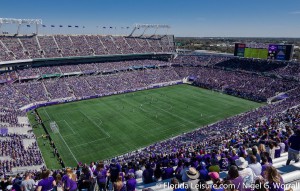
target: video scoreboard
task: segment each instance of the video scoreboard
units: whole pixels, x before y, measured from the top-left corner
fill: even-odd
[[[269,45],[268,50],[268,59],[281,60],[291,60],[293,55],[293,45],[281,45],[271,44],[273,45]]]
[[[235,46],[234,56],[249,58],[269,59],[274,60],[290,60],[292,59],[293,51],[293,45],[287,45],[271,44],[267,45],[263,44],[254,44],[236,43]]]

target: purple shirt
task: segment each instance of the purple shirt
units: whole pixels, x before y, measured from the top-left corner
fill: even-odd
[[[268,166],[272,166],[272,164],[268,163],[270,164],[266,164],[262,165],[261,177],[262,175],[264,178],[264,173],[266,170]]]
[[[45,191],[52,190],[53,188],[53,183],[54,179],[51,175],[50,177],[43,179],[38,183],[39,184],[37,185],[42,187],[41,191]]]
[[[280,178],[280,183],[268,183],[269,189],[269,191],[284,191],[284,184],[283,186],[284,183],[282,178]]]
[[[77,188],[77,183],[68,177],[67,178],[65,181],[65,188],[69,188],[69,191],[75,191]]]
[[[95,170],[93,174],[97,177],[98,184],[99,183],[106,183],[107,171],[104,169],[103,169],[99,171]]]
[[[222,158],[219,162],[220,169],[223,171],[226,171],[227,170],[229,166],[229,162],[227,158]]]
[[[231,179],[231,181],[235,186],[235,190],[242,190],[243,182],[243,178],[239,176],[234,179]]]
[[[164,169],[164,173],[162,174],[162,178],[163,180],[168,179],[173,177],[174,169],[171,167],[166,168]]]
[[[134,191],[136,187],[136,180],[134,178],[130,178],[127,182],[126,184],[127,190],[128,191]]]
[[[67,174],[66,174],[62,177],[62,181],[64,185],[65,190],[67,188],[69,188],[65,185],[67,185],[66,182],[69,178]]]
[[[231,164],[235,164],[235,160],[236,160],[240,157],[237,155],[233,155],[235,156],[230,157],[230,162]]]

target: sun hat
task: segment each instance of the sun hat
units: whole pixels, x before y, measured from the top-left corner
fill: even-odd
[[[189,170],[186,171],[187,176],[191,179],[198,179],[199,177],[199,173],[194,167],[190,167]]]
[[[247,167],[248,165],[248,161],[246,161],[243,157],[239,157],[239,159],[237,159],[236,158],[235,163],[238,167],[243,169]]]
[[[211,178],[212,179],[218,179],[219,177],[219,173],[215,172],[209,172],[208,174]]]

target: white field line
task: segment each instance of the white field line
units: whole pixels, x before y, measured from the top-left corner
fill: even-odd
[[[74,134],[76,134],[73,129],[66,120],[59,120],[61,121],[56,121],[56,123],[63,122],[64,121],[68,126],[73,133]],[[64,137],[65,137],[73,134],[68,134],[70,135],[64,135]]]
[[[73,157],[75,160],[77,164],[78,162],[78,161],[70,148],[62,136],[58,130],[58,133],[65,144]],[[51,119],[47,111],[44,109],[44,110],[49,118],[51,121]]]
[[[102,131],[109,139],[111,137],[109,133],[108,133],[104,130],[97,124],[86,115],[81,111],[78,111],[81,113],[88,119],[96,126],[101,130],[99,131]],[[100,118],[101,121],[101,125],[103,123],[101,119]]]

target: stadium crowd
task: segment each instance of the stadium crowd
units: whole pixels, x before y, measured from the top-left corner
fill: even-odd
[[[207,61],[203,58],[199,58],[192,64],[197,66],[187,66],[185,62],[175,67],[177,61],[170,63],[149,60],[102,63],[80,64],[72,68],[68,66],[56,66],[35,68],[17,71],[18,75],[24,77],[44,74],[63,73],[78,71],[94,71],[95,75],[78,75],[56,78],[24,81],[20,79],[14,83],[8,83],[0,85],[0,106],[0,124],[17,125],[17,116],[26,115],[18,109],[25,105],[36,102],[68,97],[80,98],[85,96],[100,95],[116,92],[139,89],[154,84],[179,80],[185,77],[194,77],[194,84],[205,88],[219,90],[233,95],[258,101],[263,101],[279,92],[288,91],[288,98],[279,102],[261,107],[255,110],[244,113],[165,141],[159,142],[140,150],[128,153],[109,161],[95,161],[90,164],[78,164],[77,168],[72,169],[49,171],[45,169],[28,173],[23,177],[19,175],[13,179],[6,174],[14,167],[36,165],[43,163],[41,155],[35,142],[26,149],[21,141],[29,135],[1,134],[0,141],[1,150],[0,157],[9,157],[0,161],[0,169],[2,173],[1,190],[12,189],[23,191],[21,186],[28,185],[25,181],[32,178],[31,186],[36,185],[37,190],[50,190],[54,187],[58,189],[74,190],[91,190],[96,180],[100,188],[106,188],[109,180],[111,186],[116,190],[134,190],[136,186],[135,178],[142,178],[145,184],[162,179],[172,179],[172,184],[177,185],[177,182],[186,182],[188,186],[212,179],[215,184],[220,185],[219,172],[228,170],[227,184],[237,184],[246,180],[245,176],[250,177],[250,184],[259,181],[284,184],[276,169],[272,165],[272,160],[278,157],[284,152],[289,152],[289,158],[297,162],[299,158],[299,134],[300,110],[298,106],[300,102],[300,89],[297,81],[249,73],[238,70],[228,71],[215,67],[215,62],[227,61],[229,58],[217,58],[209,57]],[[63,38],[60,43],[67,49],[67,39]],[[136,39],[130,39],[137,41],[140,45],[145,47],[146,42],[140,42]],[[105,70],[116,71],[103,74]],[[133,70],[132,66],[143,66]],[[242,187],[236,190],[247,190]],[[83,39],[76,39],[79,43]],[[221,186],[218,190],[225,190]],[[27,39],[27,43],[33,42]],[[70,55],[73,50],[69,49]],[[292,161],[288,160],[287,165]],[[194,59],[191,55],[189,59]]]
[[[16,134],[9,134],[5,135],[0,135],[1,139],[0,140],[0,144],[1,148],[0,155],[2,157],[8,157],[8,159],[6,160],[0,160],[0,171],[2,175],[7,173],[11,171],[13,167],[21,167],[26,166],[39,165],[43,164],[43,161],[41,153],[38,147],[36,142],[33,143],[25,149],[24,147],[23,140],[26,139],[34,138],[34,135],[30,135],[22,134],[24,135]]]
[[[282,187],[276,187],[277,184],[283,185],[284,183],[276,168],[272,167],[272,160],[279,157],[284,152],[289,152],[289,159],[286,165],[290,164],[291,160],[299,161],[300,137],[300,128],[299,124],[300,112],[299,106],[279,113],[274,113],[263,120],[258,120],[246,128],[240,128],[246,124],[237,124],[234,122],[242,122],[245,120],[238,121],[236,116],[226,121],[200,129],[194,132],[182,135],[176,138],[155,144],[140,151],[133,152],[109,161],[99,161],[88,164],[78,163],[77,168],[72,169],[49,171],[45,169],[37,172],[30,172],[34,175],[31,186],[43,190],[56,187],[56,189],[77,190],[92,190],[95,182],[99,185],[99,190],[106,190],[107,186],[116,190],[135,190],[136,184],[136,178],[142,178],[145,184],[160,180],[171,179],[171,184],[186,183],[186,187],[190,190],[200,190],[197,185],[206,184],[206,181],[212,180],[218,187],[218,190],[225,190],[224,185],[228,184],[236,187],[232,190],[251,190],[253,184],[266,183],[271,190],[283,191]],[[3,189],[10,188],[16,189],[23,186],[22,177],[18,174],[13,180],[12,177],[5,176],[2,180]],[[221,171],[228,171],[227,177],[221,180],[219,175]],[[201,190],[213,190],[217,188],[208,186],[210,187]],[[263,110],[271,110],[273,107],[267,106]],[[223,134],[218,133],[225,129],[227,133]],[[298,150],[298,154],[292,155],[294,150]],[[24,177],[24,180],[31,173],[26,173]],[[11,144],[4,141],[2,144]],[[224,127],[224,123],[229,125]],[[19,144],[17,140],[15,144]]]
[[[46,58],[61,57],[84,56],[96,55],[113,54],[129,54],[157,52],[157,53],[164,52],[175,52],[173,38],[169,36],[165,36],[145,37],[146,38],[136,37],[113,36],[109,35],[105,36],[97,35],[50,35],[48,36],[27,36],[22,37],[2,36],[0,38],[0,61],[19,60],[34,58]]]

